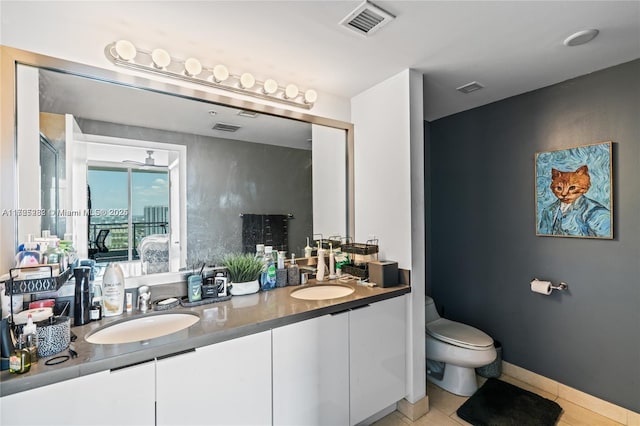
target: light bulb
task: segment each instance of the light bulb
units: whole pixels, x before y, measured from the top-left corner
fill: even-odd
[[[316,91],[312,89],[308,89],[305,93],[304,95],[304,99],[305,103],[311,104],[317,101],[318,95]]]
[[[266,94],[273,94],[277,91],[278,87],[278,83],[274,80],[272,79],[268,79],[264,82],[263,87],[263,89]]]
[[[287,99],[291,99],[297,97],[299,93],[299,91],[298,87],[294,84],[290,84],[286,86],[285,91],[285,98]]]
[[[201,65],[200,61],[194,58],[189,58],[185,61],[184,65],[185,71],[189,76],[194,77],[201,73],[202,69],[202,65]]]
[[[255,79],[252,74],[248,73],[243,73],[240,78],[240,84],[243,89],[251,89],[255,84]]]
[[[153,61],[154,66],[158,68],[166,68],[171,62],[171,58],[169,54],[166,50],[159,48],[155,48],[152,52],[151,56]]]
[[[226,66],[221,64],[217,65],[213,68],[213,77],[214,81],[218,83],[227,80],[229,76],[229,72]]]
[[[115,49],[118,57],[124,60],[129,61],[136,57],[137,51],[134,45],[130,41],[126,40],[118,40],[115,45]]]

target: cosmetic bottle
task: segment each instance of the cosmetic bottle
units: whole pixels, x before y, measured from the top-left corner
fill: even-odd
[[[31,362],[33,363],[37,362],[37,349],[38,341],[37,330],[36,326],[33,322],[32,314],[29,314],[27,321],[23,328],[23,335],[25,339],[26,349],[28,349],[31,357]]]
[[[9,362],[9,372],[14,373],[20,374],[28,372],[30,370],[31,362],[31,358],[30,353],[28,349],[24,348],[24,337],[22,334],[18,340],[17,346],[12,354],[11,354]]]
[[[318,262],[316,276],[316,280],[319,281],[323,281],[325,277],[325,272],[326,266],[324,260],[324,249],[322,249],[320,245],[317,250],[318,256]]]
[[[272,253],[272,246],[265,246],[264,266],[260,281],[261,288],[263,291],[272,289],[276,287],[276,265],[273,258]]]
[[[285,263],[286,251],[277,251],[277,258],[276,281],[276,287],[286,287],[288,280],[288,272],[284,265]]]
[[[90,275],[91,267],[82,266],[74,269],[75,288],[74,303],[74,326],[84,325],[90,321],[90,308],[91,304],[90,287]]]
[[[188,276],[188,298],[189,302],[201,301],[202,297],[202,276],[198,274]]]
[[[336,273],[335,264],[335,257],[334,253],[331,242],[330,244],[329,261],[329,279],[334,279],[337,277]]]
[[[107,267],[104,274],[102,284],[102,302],[103,308],[102,313],[104,317],[121,315],[123,313],[125,292],[124,274],[119,264],[115,263],[111,263]]]
[[[293,286],[300,285],[300,274],[298,265],[296,264],[295,255],[293,252],[291,255],[291,264],[287,270],[288,278],[287,276],[288,285]]]

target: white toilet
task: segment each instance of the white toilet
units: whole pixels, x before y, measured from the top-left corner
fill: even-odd
[[[427,379],[442,388],[452,393],[463,396],[471,396],[478,388],[475,372],[475,368],[489,364],[494,361],[497,355],[492,338],[484,332],[465,324],[448,320],[439,316],[432,298],[426,297],[425,315],[426,319],[426,351],[427,361],[436,361],[445,364],[442,378],[438,379],[436,374],[428,368]]]

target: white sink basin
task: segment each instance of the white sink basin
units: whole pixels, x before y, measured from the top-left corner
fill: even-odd
[[[164,314],[148,315],[116,323],[97,330],[86,337],[86,341],[93,344],[118,344],[142,341],[164,336],[185,329],[198,322],[200,319],[197,315],[185,313],[162,313]]]
[[[298,289],[291,292],[291,297],[303,300],[323,300],[339,298],[350,295],[354,292],[353,288],[346,286],[334,284],[322,284]]]

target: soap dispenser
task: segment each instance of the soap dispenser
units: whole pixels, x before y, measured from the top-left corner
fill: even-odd
[[[288,285],[295,286],[300,285],[300,275],[299,266],[296,264],[295,255],[293,252],[291,255],[291,265],[287,268],[288,277],[287,281]]]
[[[312,255],[312,249],[309,244],[309,237],[307,237],[307,244],[304,249],[304,254],[305,258],[310,258]]]

